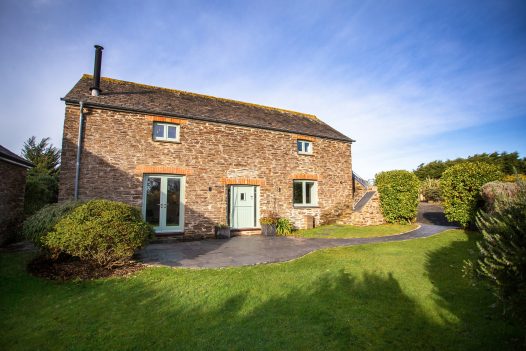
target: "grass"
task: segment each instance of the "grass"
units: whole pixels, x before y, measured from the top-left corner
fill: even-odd
[[[417,228],[419,226],[415,224],[402,225],[404,224],[382,224],[384,225],[366,226],[338,225],[327,225],[305,230],[299,230],[293,233],[293,236],[309,238],[362,238],[386,236],[390,235],[399,234],[410,231]]]
[[[400,242],[321,250],[289,263],[222,269],[192,269],[148,268],[131,277],[67,283],[50,282],[30,276],[25,271],[25,265],[32,255],[25,253],[0,253],[0,343],[2,350],[226,350],[340,350],[344,349],[389,350],[495,350],[513,349],[523,341],[523,327],[503,319],[499,310],[491,307],[495,298],[482,286],[474,286],[461,275],[462,260],[475,255],[475,235],[458,230],[451,230],[429,238]]]

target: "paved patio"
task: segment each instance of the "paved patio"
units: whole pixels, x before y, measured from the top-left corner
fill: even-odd
[[[407,233],[382,237],[347,239],[315,239],[280,237],[248,236],[240,236],[229,239],[214,239],[186,242],[158,243],[151,244],[139,253],[140,259],[146,263],[178,267],[210,268],[251,265],[264,263],[288,261],[302,256],[308,253],[319,249],[342,246],[352,246],[370,243],[394,242],[428,237],[454,227],[450,226],[427,224],[422,224],[419,228]]]

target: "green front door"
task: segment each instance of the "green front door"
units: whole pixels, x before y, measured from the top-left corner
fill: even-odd
[[[145,221],[153,225],[156,233],[171,232],[182,232],[184,229],[184,177],[171,175],[146,175],[144,179],[143,204],[143,214]]]
[[[257,191],[255,186],[239,185],[231,186],[230,197],[230,226],[233,228],[253,228],[257,227],[256,219],[257,221]]]

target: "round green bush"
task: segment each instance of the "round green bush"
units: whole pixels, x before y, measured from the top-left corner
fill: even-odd
[[[409,223],[415,220],[417,212],[419,190],[420,182],[414,173],[403,170],[395,170],[378,173],[375,182],[378,189],[382,211],[385,219],[389,223]]]
[[[70,201],[57,203],[46,205],[24,221],[22,231],[24,238],[31,241],[36,245],[42,247],[43,245],[42,240],[54,227],[59,220],[81,204],[80,202]]]
[[[61,253],[65,253],[101,266],[105,266],[124,261],[131,258],[135,251],[147,243],[148,239],[153,236],[153,228],[142,220],[140,210],[124,203],[106,200],[92,200],[79,206],[59,221],[54,228],[43,240],[46,247],[56,256]]]
[[[449,221],[457,222],[465,227],[473,223],[477,210],[480,206],[481,199],[480,194],[480,190],[483,185],[489,182],[500,179],[503,176],[498,167],[484,162],[465,162],[450,167],[444,171],[441,181],[441,185],[444,209],[446,217]]]

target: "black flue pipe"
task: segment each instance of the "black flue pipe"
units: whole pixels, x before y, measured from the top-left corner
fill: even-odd
[[[93,80],[94,86],[90,89],[93,96],[98,96],[102,90],[100,88],[101,70],[102,50],[104,49],[102,46],[98,45],[94,45],[95,49],[95,56],[94,71]]]

